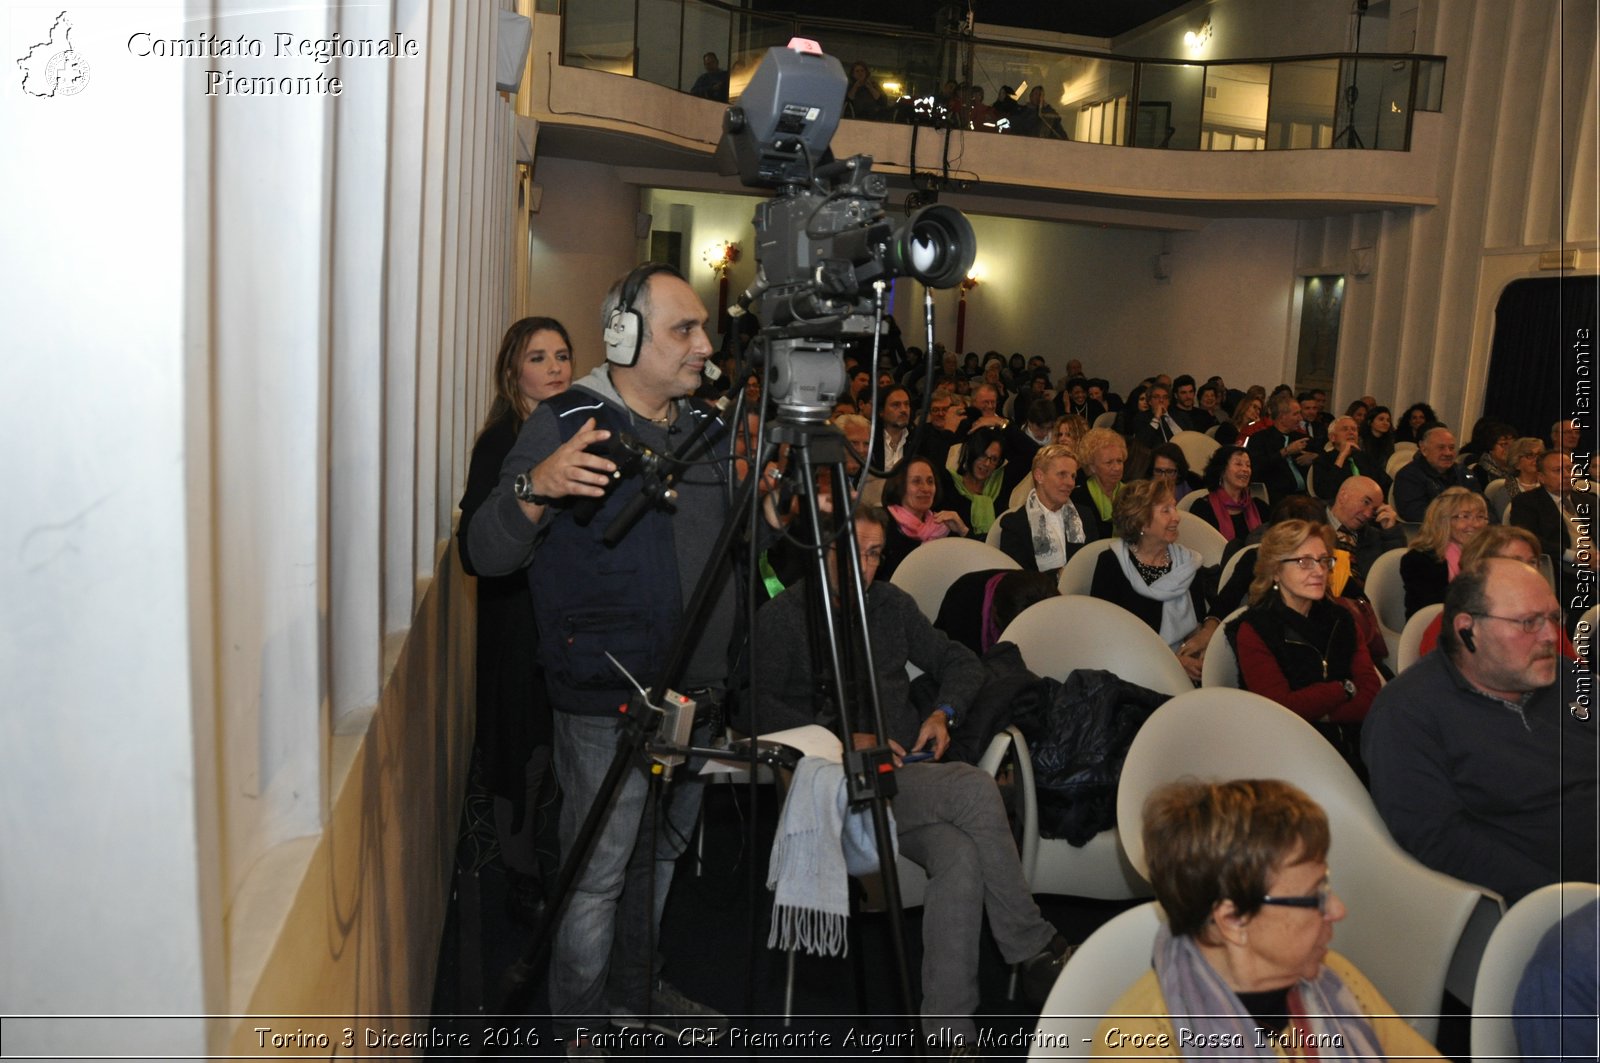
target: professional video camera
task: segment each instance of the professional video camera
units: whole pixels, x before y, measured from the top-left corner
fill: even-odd
[[[724,173],[736,173],[745,186],[777,189],[779,195],[762,203],[755,212],[757,278],[739,300],[740,307],[753,313],[763,326],[751,352],[758,366],[770,358],[769,393],[782,415],[813,422],[826,419],[844,385],[841,341],[872,336],[882,327],[882,295],[874,285],[905,275],[935,289],[959,285],[974,262],[975,242],[971,225],[959,211],[938,204],[925,207],[896,225],[883,211],[889,185],[863,154],[835,162],[828,146],[841,116],[848,80],[839,60],[822,53],[816,43],[797,38],[786,47],[770,47],[737,104],[727,110],[718,155]]]

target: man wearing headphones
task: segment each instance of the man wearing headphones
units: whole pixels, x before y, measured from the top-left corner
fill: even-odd
[[[614,546],[602,542],[608,527],[642,488],[639,475],[613,479],[618,465],[607,451],[624,432],[662,456],[674,453],[710,412],[688,400],[713,352],[706,308],[688,283],[669,267],[647,263],[613,285],[601,307],[607,362],[530,416],[502,468],[499,483],[469,529],[471,553],[481,572],[510,572],[526,564],[540,635],[540,658],[555,708],[554,761],[563,796],[560,829],[564,861],[599,791],[620,739],[618,707],[628,702],[633,688],[606,655],[614,656],[647,689],[659,678],[726,513],[727,433],[715,423],[704,434],[710,445],[679,477],[675,502],[650,504],[636,525]],[[667,1032],[723,1025],[726,1019],[660,980],[654,943],[675,864],[698,815],[702,787],[684,772],[663,793],[661,814],[648,807],[645,773],[629,770],[576,881],[552,945],[550,1007],[569,1056],[604,1055],[583,1031],[605,1030],[606,1022]],[[722,698],[737,612],[732,580],[723,579],[698,630],[679,691],[705,706]]]
[[[1438,647],[1382,689],[1363,725],[1362,746],[1374,802],[1396,840],[1419,860],[1438,871],[1500,892],[1510,904],[1540,886],[1563,880],[1596,880],[1597,714],[1592,676],[1581,677],[1576,664],[1559,656],[1562,610],[1538,569],[1515,559],[1491,558],[1460,573],[1449,585]]]

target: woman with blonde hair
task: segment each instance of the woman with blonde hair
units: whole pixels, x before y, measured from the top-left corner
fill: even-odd
[[[1328,524],[1289,519],[1269,528],[1257,553],[1246,613],[1226,625],[1226,635],[1238,658],[1241,686],[1279,703],[1316,726],[1359,772],[1359,728],[1382,684],[1352,610],[1329,594],[1329,578],[1334,566],[1335,537]]]
[[[1089,429],[1078,442],[1078,454],[1081,474],[1071,499],[1083,519],[1086,538],[1090,543],[1113,535],[1113,511],[1116,500],[1126,487],[1122,480],[1128,453],[1127,443],[1121,435],[1109,428]]]
[[[1405,597],[1405,615],[1407,619],[1424,606],[1444,602],[1448,585],[1460,569],[1462,552],[1488,523],[1487,503],[1482,496],[1467,488],[1453,487],[1446,489],[1431,502],[1424,514],[1419,533],[1401,559],[1400,568]]]

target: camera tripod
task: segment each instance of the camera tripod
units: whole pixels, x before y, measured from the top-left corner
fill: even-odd
[[[741,757],[725,749],[688,745],[694,710],[673,693],[683,678],[696,638],[732,565],[735,548],[747,518],[752,528],[759,518],[756,486],[768,455],[787,445],[790,458],[789,485],[805,503],[805,516],[814,531],[825,525],[818,487],[818,468],[828,468],[837,534],[808,544],[813,558],[808,613],[817,636],[813,641],[820,694],[832,703],[820,716],[835,723],[843,743],[847,790],[852,808],[871,813],[889,914],[902,1014],[914,1014],[887,800],[894,794],[893,756],[884,738],[865,612],[865,590],[856,543],[845,462],[846,443],[837,428],[786,415],[781,408],[766,441],[753,449],[748,473],[736,489],[726,517],[686,608],[666,666],[648,693],[640,689],[622,713],[617,748],[585,820],[563,862],[550,902],[521,959],[510,969],[501,1014],[524,1013],[572,889],[590,855],[628,771],[640,769],[649,754],[650,808],[668,766],[696,756],[746,760],[753,783],[758,764],[793,766],[793,750],[752,741]],[[658,462],[659,497],[670,497],[670,484],[711,447],[704,437],[712,419],[706,418],[673,455]],[[877,742],[869,749],[855,750],[851,738],[860,728],[862,701],[866,703]],[[675,720],[670,737],[657,736],[654,716],[659,711]],[[749,852],[754,850],[755,816],[751,816]],[[830,574],[830,544],[838,561]],[[760,731],[752,705],[752,730]]]

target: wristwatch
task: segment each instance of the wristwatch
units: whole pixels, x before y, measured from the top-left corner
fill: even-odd
[[[1347,678],[1342,684],[1347,700],[1352,700],[1357,692],[1356,686],[1352,680]]]
[[[527,473],[517,474],[513,482],[513,494],[520,501],[532,505],[548,505],[553,499],[537,494],[534,490],[531,476]]]
[[[953,728],[956,721],[956,714],[954,709],[948,705],[939,705],[935,711],[943,714],[946,719],[947,728]]]

